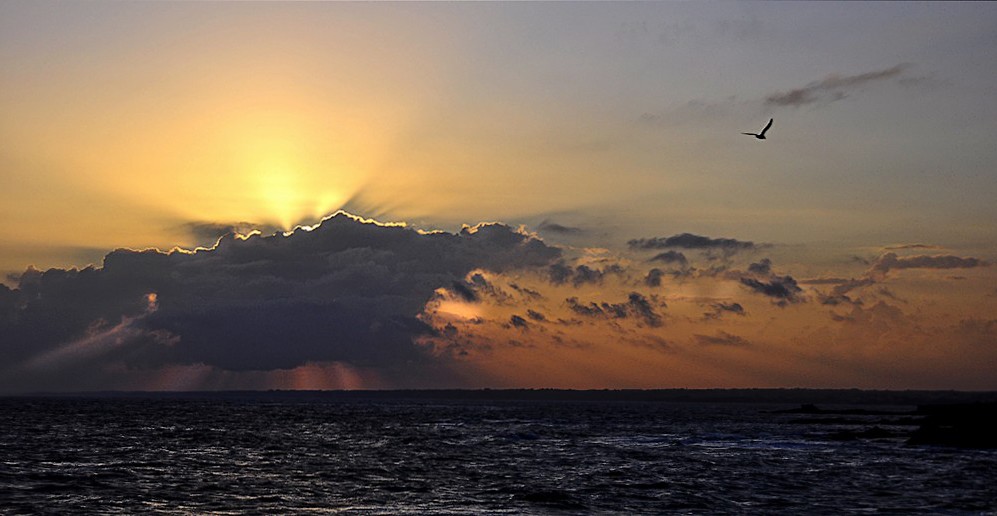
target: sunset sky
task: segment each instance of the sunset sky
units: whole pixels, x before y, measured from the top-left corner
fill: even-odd
[[[716,2],[608,3],[45,2],[13,0],[0,6],[0,391],[513,387],[617,388],[784,387],[997,390],[997,3]],[[740,133],[757,131],[774,118],[765,142]]]

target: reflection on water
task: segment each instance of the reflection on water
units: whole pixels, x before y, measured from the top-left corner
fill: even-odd
[[[402,513],[479,512],[804,512],[981,512],[997,510],[997,455],[995,451],[905,446],[899,437],[835,441],[826,426],[791,423],[798,416],[766,412],[777,407],[742,404],[549,402],[313,401],[154,399],[10,399],[0,399],[0,507],[16,512],[179,512],[231,511],[274,512],[346,511]]]

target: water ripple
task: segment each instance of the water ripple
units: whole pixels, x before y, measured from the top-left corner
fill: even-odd
[[[997,510],[997,454],[992,451],[913,448],[891,439],[839,442],[819,438],[823,429],[791,423],[748,404],[716,406],[690,404],[558,403],[273,402],[151,399],[11,399],[0,400],[0,509],[14,513],[96,512],[101,513],[308,513],[315,512],[443,514],[486,513],[688,513],[803,512],[818,514],[870,512],[977,513]]]

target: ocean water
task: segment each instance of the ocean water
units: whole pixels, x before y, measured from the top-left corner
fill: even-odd
[[[307,513],[311,512],[402,513],[620,513],[920,513],[973,514],[997,512],[997,451],[905,446],[903,421],[876,420],[882,435],[871,439],[836,440],[833,433],[856,426],[854,420],[835,425],[802,423],[799,415],[770,413],[787,405],[538,401],[216,399],[212,398],[0,398],[0,512],[5,514],[70,513]]]

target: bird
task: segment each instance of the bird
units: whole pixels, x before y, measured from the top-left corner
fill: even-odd
[[[763,140],[766,139],[765,133],[766,133],[768,129],[772,126],[773,121],[770,117],[770,119],[766,125],[760,133],[741,133],[741,134],[754,136],[757,139]]]

